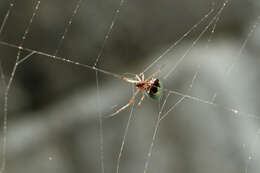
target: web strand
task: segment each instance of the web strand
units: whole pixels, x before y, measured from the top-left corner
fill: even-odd
[[[175,42],[167,49],[158,57],[149,65],[148,65],[142,73],[145,73],[147,71],[159,61],[166,55],[171,51],[185,38],[194,30],[204,21],[214,12],[214,9],[211,9],[207,14],[194,25],[183,35]]]
[[[0,41],[0,44],[3,45],[14,48],[28,52],[33,52],[38,55],[42,55],[43,57],[47,57],[52,59],[64,62],[76,65],[76,66],[80,66],[86,68],[99,71],[99,72],[112,76],[116,78],[121,79],[124,77],[122,76],[108,71],[98,68],[85,64],[83,64],[79,62],[70,60],[71,59],[60,57],[61,56],[56,56],[51,54],[39,51],[24,47],[9,43],[2,41]]]
[[[181,93],[177,91],[167,90],[168,91],[171,93],[175,94],[176,95],[182,96],[188,99],[199,102],[205,104],[211,105],[215,107],[217,107],[221,109],[225,110],[229,112],[232,112],[234,116],[235,115],[238,116],[238,115],[249,118],[249,119],[260,120],[260,117],[256,115],[244,112],[239,110],[235,108],[224,107],[211,101],[204,100],[197,97],[196,97],[189,95]]]
[[[260,16],[258,16],[257,20],[251,27],[250,31],[247,35],[246,39],[244,40],[240,49],[238,53],[238,55],[229,67],[227,68],[226,75],[227,77],[231,72],[234,67],[236,61],[237,63],[241,57],[242,53],[245,48],[245,47],[249,40],[252,36],[259,24],[260,18]],[[252,150],[249,155],[246,162],[245,173],[248,173],[248,171],[250,163],[254,158],[256,148],[258,139],[260,134],[260,130],[259,128],[255,136],[254,143],[252,147]],[[217,95],[217,93],[214,94]]]
[[[122,80],[123,78],[123,76],[110,72],[105,70],[88,65],[84,64],[65,58],[56,56],[46,53],[34,50],[24,47],[20,47],[14,44],[11,44],[6,42],[0,41],[0,44],[3,45],[23,50],[29,52],[35,52],[35,54],[41,55],[44,57],[50,58],[58,61],[65,62],[73,64],[77,66],[81,66],[81,67],[89,69],[96,70],[104,74],[115,77],[116,78]],[[204,100],[198,97],[193,96],[183,93],[176,91],[166,89],[166,91],[170,91],[172,93],[177,94],[175,95],[185,96],[185,97],[198,102],[206,104],[215,106],[223,109],[229,111],[233,112],[236,115],[242,115],[246,116],[251,119],[256,119],[256,120],[260,119],[260,117],[257,116],[253,114],[247,113],[244,112],[234,108],[227,108],[214,103],[212,101]]]
[[[159,113],[158,118],[156,123],[155,128],[153,135],[152,141],[150,145],[149,151],[147,157],[146,163],[145,164],[144,173],[146,173],[148,169],[149,162],[152,152],[155,140],[156,135],[161,121],[167,117],[170,112],[174,110],[177,106],[179,104],[186,98],[186,96],[182,94],[178,96],[182,96],[181,97],[165,114],[161,116],[161,113],[168,98],[173,92],[169,91],[167,96],[166,97],[162,107]],[[164,78],[165,79],[172,73],[183,60],[190,51],[200,39],[212,24],[214,23],[213,28],[211,32],[211,34],[208,40],[209,43],[211,41],[211,37],[215,30],[216,25],[223,10],[226,5],[226,3],[229,3],[226,0],[218,12],[204,29],[197,38],[192,44],[191,46],[177,62],[173,68],[173,69],[168,72]],[[192,88],[194,81],[195,81],[198,74],[198,71],[197,71],[194,76],[192,80],[191,87]],[[200,64],[199,66],[198,70],[200,68]]]
[[[10,14],[15,2],[15,1],[11,2],[10,1],[9,7],[5,16],[1,25],[0,30],[0,37],[3,31],[5,26]]]
[[[131,107],[130,113],[127,123],[124,133],[122,141],[120,148],[119,154],[118,155],[117,162],[116,173],[119,173],[120,164],[121,158],[125,144],[126,139],[129,129],[130,124],[133,118],[133,114],[135,103],[135,101],[134,101]],[[132,86],[132,90],[133,96],[135,95],[134,86]]]
[[[239,60],[241,57],[242,53],[245,48],[245,47],[249,40],[252,36],[254,32],[258,26],[259,24],[260,16],[258,16],[257,20],[253,25],[250,30],[250,31],[247,35],[246,39],[243,42],[239,50],[237,56],[236,54],[235,58],[231,64],[230,64],[225,72],[225,74],[228,78],[228,74],[229,76],[231,72],[234,67],[235,63],[235,62],[239,61]],[[215,92],[212,98],[213,103],[214,102],[218,94],[219,93]]]
[[[17,65],[21,64],[22,63],[28,59],[37,52],[31,51],[33,52],[31,52],[23,58],[19,60],[18,59]]]
[[[3,87],[4,90],[6,86],[6,81],[5,76],[2,65],[2,61],[0,59],[0,74],[1,80]]]
[[[6,144],[7,126],[7,112],[6,107],[5,109],[7,103],[6,102],[5,93],[4,96],[4,113],[3,120],[2,135],[1,142],[2,140],[1,147],[1,166],[0,173],[3,173],[4,169],[5,171],[6,157]],[[2,33],[6,23],[8,19],[10,14],[13,7],[14,6],[12,2],[10,2],[9,5],[9,7],[1,25],[0,30],[0,37]],[[0,61],[0,69],[1,77],[2,87],[5,92],[6,89],[6,81],[4,73],[2,66],[2,61]]]
[[[17,54],[15,64],[12,70],[10,78],[8,82],[7,83],[6,88],[4,94],[4,111],[3,130],[3,137],[2,152],[1,154],[2,158],[2,162],[0,172],[1,173],[5,172],[6,166],[6,152],[7,134],[7,127],[8,109],[8,101],[9,91],[13,81],[15,75],[16,69],[17,71],[18,63],[16,63],[20,60],[20,56],[22,51],[23,50],[19,49]],[[34,11],[33,9],[33,14],[28,24],[22,37],[22,39],[19,47],[22,47],[26,39],[29,32],[29,30],[34,19],[36,15],[39,8],[40,2],[41,1],[38,1],[35,6]]]
[[[111,35],[112,32],[115,24],[117,20],[120,13],[122,7],[125,1],[126,0],[120,0],[120,2],[119,6],[116,10],[111,23],[108,30],[107,29],[107,33],[106,33],[103,41],[102,46],[99,52],[95,62],[94,65],[94,67],[96,67],[103,53],[105,47],[110,35]]]
[[[1,98],[3,97],[2,92],[1,90],[5,91],[6,85],[6,81],[5,76],[2,65],[2,61],[0,60],[0,83],[1,89],[0,87]],[[4,131],[5,129],[3,128],[0,135],[1,137],[1,141],[5,141],[4,140]],[[4,152],[4,150],[3,146],[4,146],[3,142],[1,142],[1,154],[5,153]],[[4,158],[2,154],[1,157],[2,155],[1,160],[1,164],[4,160]],[[4,101],[5,100],[1,100],[0,104],[2,105]],[[3,122],[4,122],[5,119],[5,117],[3,117]],[[3,127],[6,125],[3,123]],[[1,112],[3,111],[2,109]],[[2,117],[1,118],[2,120]]]
[[[245,173],[249,173],[249,169],[250,163],[254,158],[256,154],[255,150],[256,150],[258,145],[257,145],[259,138],[260,133],[260,129],[258,129],[255,136],[253,143],[251,147],[252,148],[250,153],[246,160]]]
[[[145,164],[144,171],[143,173],[147,173],[150,161],[150,157],[151,158],[154,145],[155,139],[156,139],[156,135],[157,135],[161,120],[162,120],[167,116],[169,112],[173,111],[177,106],[177,105],[181,103],[185,97],[183,97],[176,102],[164,115],[161,115],[165,105],[171,93],[169,91],[160,110],[158,115],[154,130],[152,138],[152,142],[151,142],[147,156],[147,157]]]
[[[104,148],[103,127],[103,122],[102,113],[100,108],[101,102],[100,104],[100,99],[99,84],[98,75],[98,71],[95,71],[96,76],[96,80],[97,94],[97,104],[99,108],[98,110],[99,124],[99,132],[100,148],[100,156],[101,172],[103,173],[105,172],[104,161]]]
[[[179,59],[171,70],[169,70],[169,71],[164,77],[164,79],[167,79],[168,78],[170,74],[174,72],[178,66],[190,52],[196,44],[198,42],[208,29],[221,14],[224,9],[229,1],[230,0],[226,0],[228,1],[225,1],[220,9],[217,13],[209,23],[203,30],[196,39],[196,40],[192,42],[192,44],[184,54],[180,59],[179,57]]]
[[[103,137],[103,120],[102,113],[100,107],[100,98],[99,89],[100,91],[99,85],[98,70],[96,70],[96,79],[97,97],[98,105],[99,125],[100,143],[100,151],[101,169],[102,173],[106,172],[105,171],[104,164],[104,157],[103,144],[104,146]],[[121,0],[119,6],[116,10],[110,25],[108,30],[106,34],[105,35],[102,45],[102,46],[99,52],[93,67],[91,68],[96,68],[96,67],[98,64],[100,58],[102,57],[104,49],[111,33],[112,33],[115,22],[116,22],[120,12],[122,5],[123,7],[124,0]],[[120,162],[120,158],[119,156],[119,161],[117,162]],[[119,167],[118,165],[118,169],[119,171]]]
[[[209,37],[207,41],[206,48],[207,50],[210,43],[212,40],[213,34],[215,33],[216,27],[220,18],[218,16],[217,19],[216,19],[212,29]],[[190,89],[192,89],[195,82],[196,81],[199,74],[200,69],[202,64],[202,62],[200,62],[195,73],[193,77],[190,85]]]
[[[156,134],[158,130],[161,116],[162,110],[164,109],[164,105],[165,106],[169,96],[170,96],[170,95],[169,91],[164,101],[160,110],[159,111],[155,126],[152,138],[152,141],[150,145],[146,159],[145,165],[144,167],[144,171],[142,172],[146,173],[148,171],[148,167],[150,162],[150,160],[152,153],[153,148],[156,135]]]
[[[66,27],[65,28],[65,29],[60,39],[57,47],[54,54],[56,56],[58,53],[63,43],[63,41],[64,41],[67,34],[68,33],[73,21],[73,20],[77,13],[80,7],[82,0],[78,0],[76,4],[76,6],[74,10],[73,9],[73,13],[68,22]]]
[[[259,24],[260,18],[260,16],[258,16],[257,20],[253,25],[250,30],[250,31],[247,35],[246,39],[244,40],[240,49],[237,56],[234,57],[236,57],[232,64],[229,66],[226,72],[227,75],[230,74],[235,64],[235,60],[237,63],[241,57],[243,50],[244,52],[245,47],[247,44],[249,40],[252,36]]]
[[[170,112],[174,110],[176,106],[182,102],[185,98],[186,97],[182,96],[181,99],[180,98],[178,102],[175,102],[177,103],[173,105],[165,114],[161,116],[160,121],[166,118]]]

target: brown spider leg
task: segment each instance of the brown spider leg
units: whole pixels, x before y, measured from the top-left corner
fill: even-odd
[[[125,74],[134,76],[138,75],[133,73],[128,72],[123,73]]]
[[[128,103],[119,109],[115,112],[112,114],[108,116],[111,117],[112,117],[119,113],[131,105],[134,101],[136,96],[139,92],[141,90],[137,90]]]
[[[142,80],[137,74],[136,77],[139,81],[143,81]]]
[[[139,75],[132,73],[126,72],[123,74],[126,74],[131,75],[135,77],[140,81],[141,81],[141,79]]]
[[[125,72],[124,74],[127,74],[135,76],[135,78],[136,78],[138,82],[144,80],[144,79],[143,75],[134,74],[134,73]]]
[[[145,97],[145,94],[143,93],[141,98],[138,104],[138,106],[140,106]]]
[[[124,77],[121,79],[129,83],[138,83],[139,81],[131,79]]]
[[[145,74],[141,73],[139,75],[142,81],[146,80],[144,79],[144,75]]]

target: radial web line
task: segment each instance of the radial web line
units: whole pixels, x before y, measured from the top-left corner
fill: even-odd
[[[102,69],[85,64],[75,61],[73,61],[67,58],[62,58],[64,57],[57,56],[47,53],[35,50],[21,46],[20,46],[13,44],[2,41],[0,41],[0,44],[3,45],[14,48],[28,52],[35,52],[35,54],[39,55],[43,55],[41,56],[49,58],[56,60],[63,62],[64,62],[76,65],[76,66],[80,66],[86,68],[99,71],[100,72],[114,77],[119,79],[123,79],[123,76],[118,74],[113,73]]]
[[[242,53],[245,48],[245,47],[249,40],[252,36],[259,24],[260,16],[258,16],[257,20],[251,27],[250,31],[247,35],[240,48],[237,55],[235,56],[233,57],[235,57],[231,64],[228,66],[226,72],[225,70],[225,74],[226,76],[230,75],[231,72],[234,67],[235,63],[235,61],[238,61],[241,57]],[[215,100],[217,96],[217,92],[215,92],[213,96],[213,100],[212,98],[213,102]]]
[[[85,68],[92,70],[97,70],[97,71],[107,75],[112,76],[118,79],[122,80],[124,77],[121,75],[114,73],[98,68],[85,64],[80,63],[69,59],[57,56],[52,55],[47,53],[35,50],[30,49],[25,47],[18,46],[14,44],[11,44],[6,42],[0,41],[0,44],[3,45],[21,50],[29,52],[35,52],[35,54],[41,55],[44,57],[59,61],[68,63]],[[232,112],[236,115],[242,115],[251,119],[256,119],[256,120],[260,119],[260,117],[256,116],[257,115],[247,113],[234,108],[223,107],[223,106],[213,103],[212,101],[204,100],[198,97],[193,96],[183,93],[176,91],[165,89],[165,90],[175,94],[177,95],[184,96],[187,98],[191,99],[191,100],[206,104],[215,106],[222,109]]]
[[[2,61],[0,59],[0,77],[3,87],[3,89],[5,89],[6,83],[6,81],[3,69],[2,65]]]
[[[227,75],[229,75],[234,67],[235,61],[238,61],[241,57],[242,53],[245,48],[245,47],[249,40],[252,36],[256,29],[259,25],[260,16],[258,16],[257,19],[257,21],[252,25],[249,33],[248,33],[246,38],[242,44],[241,48],[240,49],[237,57],[236,58],[228,68],[226,72]],[[246,162],[245,173],[248,173],[248,168],[249,170],[250,163],[254,158],[256,153],[255,151],[257,147],[257,141],[259,140],[260,130],[260,129],[258,129],[255,136],[255,139],[254,139],[251,151],[248,156]]]
[[[116,173],[119,173],[120,164],[122,153],[124,148],[125,142],[128,132],[131,121],[133,117],[133,113],[135,102],[134,100],[131,107],[131,108],[129,117],[127,123],[124,133],[122,141],[120,148],[120,149],[117,160]],[[132,85],[132,87],[133,97],[135,94],[134,89],[134,85]]]
[[[78,11],[78,10],[80,7],[82,0],[78,0],[76,4],[76,6],[74,10],[73,9],[73,13],[68,22],[66,27],[65,28],[65,29],[60,39],[57,47],[55,51],[54,55],[57,55],[59,51],[59,49],[60,49],[65,38],[68,32],[70,27],[71,27],[72,23],[73,20]]]
[[[148,169],[150,158],[151,156],[154,143],[154,140],[156,135],[155,135],[157,131],[159,124],[161,116],[162,111],[171,93],[169,91],[165,99],[161,108],[162,109],[159,109],[158,117],[157,118],[154,131],[151,144],[150,145],[147,156],[144,168],[144,173],[146,173]]]
[[[37,52],[33,51],[31,52],[23,58],[18,61],[17,64],[18,65],[19,65],[28,59]]]
[[[112,31],[113,31],[114,25],[117,20],[122,7],[125,1],[126,0],[120,0],[120,2],[119,6],[116,10],[113,17],[110,25],[106,33],[103,41],[102,46],[99,52],[95,62],[94,65],[94,67],[97,66],[98,63],[100,58],[101,58],[102,55],[106,44],[108,40],[110,35],[111,35]]]
[[[0,37],[2,33],[4,28],[9,16],[12,9],[14,5],[15,1],[9,3],[9,7],[6,14],[0,27]]]
[[[176,102],[170,109],[166,114],[162,115],[161,115],[165,105],[171,93],[169,91],[160,110],[158,114],[158,115],[155,126],[153,134],[152,141],[150,145],[146,160],[145,164],[144,171],[143,173],[146,173],[148,170],[149,164],[153,149],[156,136],[158,132],[159,126],[162,119],[164,119],[165,115],[166,117],[168,113],[176,108],[179,103],[181,103],[184,98],[185,97],[183,97]]]
[[[98,75],[98,71],[96,70],[95,72],[96,76],[96,80],[97,96],[97,104],[99,108],[98,110],[99,124],[99,132],[100,148],[99,147],[100,156],[101,172],[103,173],[105,172],[104,161],[104,148],[103,127],[102,113],[100,107],[101,103],[100,105],[100,99],[99,84]]]
[[[103,130],[103,119],[101,110],[100,105],[100,93],[98,73],[99,70],[95,70],[96,78],[97,97],[98,111],[99,125],[99,129],[100,147],[100,155],[101,169],[102,173],[106,172],[105,171],[104,164],[104,153]],[[120,0],[120,2],[119,6],[116,10],[113,17],[110,25],[106,33],[100,50],[98,54],[95,62],[93,67],[91,68],[95,69],[98,64],[99,60],[100,59],[102,55],[106,44],[110,35],[111,34],[114,27],[115,22],[116,22],[122,6],[125,0]]]
[[[177,91],[170,90],[164,89],[167,91],[176,95],[182,96],[188,99],[198,102],[205,104],[211,105],[227,111],[232,113],[237,116],[237,115],[241,116],[246,117],[249,119],[260,120],[260,117],[256,115],[244,112],[239,110],[235,108],[224,107],[211,101],[204,100],[200,98],[193,96],[182,93]]]
[[[178,66],[184,59],[187,55],[193,48],[196,44],[201,38],[208,29],[221,14],[224,9],[229,1],[230,0],[226,0],[228,1],[225,1],[220,9],[217,13],[209,23],[203,30],[199,35],[192,43],[192,44],[187,50],[181,58],[179,58],[179,59],[171,70],[169,70],[169,71],[164,77],[164,79],[167,79],[171,73],[175,71],[175,70]]]
[[[208,47],[210,43],[212,40],[212,38],[215,32],[217,24],[220,18],[218,17],[217,17],[210,33],[210,35],[207,41],[206,48],[207,50],[208,48]],[[193,87],[194,83],[196,80],[199,74],[200,69],[203,62],[204,61],[200,62],[198,66],[197,65],[197,69],[192,79],[190,86],[189,86],[191,90]]]
[[[16,70],[18,66],[17,62],[19,61],[22,50],[20,49],[19,49],[17,54],[15,63],[11,73],[11,75],[8,82],[7,83],[6,88],[4,94],[4,111],[3,130],[3,137],[2,152],[1,154],[2,158],[2,162],[0,170],[0,173],[4,173],[6,168],[6,152],[7,134],[7,126],[8,108],[8,101],[9,91],[13,81],[15,74]],[[40,1],[38,1],[35,6],[33,12],[32,16],[28,24],[22,37],[22,39],[19,47],[23,47],[24,42],[27,37],[28,34],[32,23],[38,11],[40,3]]]
[[[6,81],[2,65],[2,61],[0,59],[0,80],[1,78],[0,84],[1,88],[0,89],[4,91],[6,87]],[[2,129],[1,134],[0,137],[1,135],[1,141],[4,141],[4,135],[2,133],[4,133],[4,129]],[[3,152],[3,142],[1,142],[1,147],[0,145],[1,149],[1,155]],[[4,100],[1,99],[1,100],[0,104],[2,105]],[[2,164],[4,158],[2,156],[1,161]],[[2,92],[0,92],[1,94],[1,98],[3,97],[2,94]],[[5,119],[4,116],[3,118]],[[4,123],[3,126],[4,128]],[[2,109],[1,111],[3,111]]]
[[[228,68],[226,73],[229,74],[230,74],[230,73],[232,70],[234,66],[235,62],[235,60],[238,61],[239,59],[240,58],[241,58],[242,53],[245,48],[246,45],[251,37],[255,31],[259,24],[260,18],[260,16],[258,16],[257,21],[252,25],[249,33],[248,33],[246,38],[242,44],[242,45],[238,53],[238,57],[237,55],[235,59],[233,62]]]
[[[142,73],[144,73],[148,70],[160,60],[173,49],[185,38],[194,30],[204,21],[213,13],[214,9],[211,9],[207,14],[196,23],[183,35],[169,47],[158,57],[149,65],[148,65]]]
[[[252,148],[250,153],[247,159],[246,160],[245,173],[248,173],[249,168],[250,164],[250,163],[254,158],[256,154],[256,153],[255,151],[258,145],[257,145],[259,138],[260,133],[260,129],[258,129],[255,136],[253,143],[251,147]]]
[[[179,101],[174,104],[166,113],[161,116],[160,121],[164,119],[165,118],[167,117],[165,116],[169,116],[168,115],[171,111],[175,109],[175,107],[185,99],[185,96],[182,96],[180,100],[179,98]]]

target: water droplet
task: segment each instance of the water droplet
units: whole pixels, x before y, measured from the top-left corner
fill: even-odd
[[[240,113],[239,112],[238,110],[232,109],[232,112],[236,114]]]

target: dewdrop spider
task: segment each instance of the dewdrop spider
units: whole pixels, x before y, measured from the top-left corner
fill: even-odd
[[[144,74],[142,73],[138,75],[137,74],[125,73],[127,74],[134,75],[135,77],[135,79],[127,78],[128,77],[123,77],[122,80],[126,81],[126,82],[135,84],[135,86],[137,89],[137,90],[127,104],[122,107],[112,114],[111,113],[110,117],[114,116],[122,111],[131,105],[134,101],[137,94],[141,91],[143,91],[142,96],[139,102],[138,101],[138,106],[140,106],[145,97],[145,96],[149,97],[153,99],[159,99],[162,94],[163,86],[161,82],[158,78],[154,78],[154,77],[157,72],[150,77],[146,79],[144,78]]]

